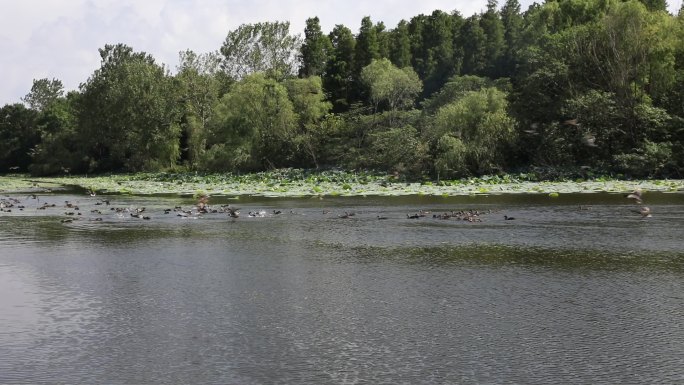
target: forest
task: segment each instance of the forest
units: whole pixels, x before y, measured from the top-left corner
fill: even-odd
[[[242,25],[228,32],[222,46],[212,53],[180,52],[178,66],[172,71],[148,54],[119,43],[100,48],[101,65],[75,90],[66,93],[60,79],[36,79],[20,102],[3,106],[0,111],[0,173],[29,173],[33,175],[96,174],[149,171],[246,173],[283,168],[369,170],[415,179],[440,179],[511,173],[535,172],[542,177],[610,175],[628,178],[681,178],[684,171],[684,8],[676,15],[668,14],[666,0],[548,0],[522,11],[518,0],[489,0],[486,10],[466,18],[457,11],[418,15],[393,27],[364,16],[357,31],[339,24],[325,34],[317,17],[308,18],[302,35],[291,31],[289,22],[271,21]]]

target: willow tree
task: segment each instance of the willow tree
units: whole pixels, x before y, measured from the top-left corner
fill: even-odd
[[[248,171],[261,170],[273,167],[285,167],[291,158],[294,150],[291,146],[295,135],[296,119],[292,104],[288,98],[287,89],[281,84],[261,73],[248,76],[234,85],[228,93],[224,95],[217,104],[211,124],[211,134],[209,138],[209,148],[204,156],[203,166],[213,170]]]
[[[331,103],[327,101],[323,90],[321,77],[312,76],[304,79],[288,79],[284,83],[293,106],[297,121],[297,125],[293,140],[296,147],[296,152],[306,154],[306,159],[294,159],[298,166],[309,166],[313,164],[317,169],[320,165],[321,154],[324,150],[324,143],[330,133],[326,129],[325,119],[332,107]]]
[[[422,83],[415,72],[409,66],[401,69],[396,67],[387,59],[374,60],[370,65],[363,68],[361,75],[361,80],[368,86],[370,99],[373,104],[376,111],[382,104],[386,104],[389,111],[393,113],[400,109],[411,107],[414,105],[415,99],[422,89]]]
[[[213,108],[223,92],[226,81],[220,70],[220,58],[217,53],[197,54],[190,50],[180,52],[178,71],[176,77],[179,87],[179,97],[182,115],[181,124],[182,129],[181,144],[182,150],[181,159],[192,168],[198,167],[203,154],[206,150],[208,135],[208,124],[213,114]]]
[[[235,30],[229,32],[220,49],[223,59],[222,65],[227,74],[237,80],[241,79],[251,74],[261,72],[275,79],[280,80],[297,74],[297,58],[301,43],[299,35],[291,35],[289,31],[290,22],[265,22],[253,24],[243,24]]]
[[[440,108],[433,117],[431,126],[424,132],[427,140],[432,143],[436,163],[444,173],[456,175],[465,173],[480,174],[489,173],[501,169],[505,166],[506,156],[511,150],[515,137],[515,121],[507,114],[507,106],[506,93],[496,88],[484,88],[480,90],[467,92],[456,100]]]

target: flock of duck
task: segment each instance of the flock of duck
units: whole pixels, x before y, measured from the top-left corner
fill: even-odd
[[[208,214],[223,214],[234,219],[242,216],[240,209],[231,205],[209,206],[209,196],[202,194],[194,205],[185,208],[181,206],[163,209],[163,215],[175,214],[176,217],[195,219]],[[102,206],[91,209],[88,221],[102,221],[105,214],[109,212],[120,218],[128,217],[145,220],[152,219],[145,207],[116,207],[111,205],[110,199],[99,199],[95,201],[94,206]],[[471,223],[483,221],[483,217],[494,212],[490,210],[483,211],[471,209],[469,210],[453,210],[437,213],[422,210],[412,213],[406,214],[406,219],[414,220],[426,217],[443,220],[458,220]],[[36,210],[45,210],[62,208],[64,216],[60,221],[65,224],[84,217],[83,213],[78,204],[70,201],[64,201],[63,205],[45,202],[36,205]],[[10,212],[14,209],[22,211],[28,207],[15,197],[6,196],[0,199],[0,212]],[[245,217],[268,217],[277,216],[284,213],[280,210],[275,209],[271,211],[261,210],[249,211]],[[355,212],[345,211],[340,214],[335,214],[328,210],[323,210],[323,215],[343,219],[349,219],[356,216]],[[639,205],[643,204],[643,191],[637,187],[632,193],[625,196]],[[652,216],[650,208],[644,206],[640,206],[638,210],[631,210],[644,218],[648,218]],[[40,197],[34,194],[29,194],[26,199],[40,201]],[[503,220],[510,221],[516,219],[507,215],[503,215]],[[378,220],[390,219],[383,215],[377,215]],[[91,197],[95,196],[95,192],[90,192]],[[290,214],[296,214],[294,211],[290,210]]]

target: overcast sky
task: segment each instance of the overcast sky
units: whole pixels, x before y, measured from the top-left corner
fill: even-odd
[[[17,102],[30,90],[33,79],[56,78],[63,82],[67,90],[75,89],[99,67],[99,49],[106,44],[125,43],[135,50],[148,53],[175,72],[179,52],[188,49],[201,53],[218,50],[229,31],[235,29],[241,24],[265,21],[291,21],[291,33],[303,34],[306,18],[319,16],[324,32],[328,32],[337,24],[343,24],[357,34],[362,17],[369,15],[374,22],[383,21],[388,29],[395,27],[398,21],[438,9],[448,12],[457,10],[465,17],[486,9],[486,0],[374,0],[370,1],[348,0],[132,0],[0,0],[0,106]],[[523,11],[535,1],[520,0]]]

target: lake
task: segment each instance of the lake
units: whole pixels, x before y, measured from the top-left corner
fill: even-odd
[[[197,215],[195,200],[181,197],[91,196],[56,192],[28,196],[20,194],[2,196],[6,212],[0,212],[0,384],[51,383],[168,384],[191,383],[252,384],[396,384],[497,383],[630,384],[684,382],[684,193],[648,193],[643,197],[653,216],[640,216],[639,207],[620,194],[503,195],[452,197],[346,197],[285,199],[249,198],[211,198],[208,209],[240,208],[236,219],[223,212]],[[447,212],[449,219],[434,218]]]

